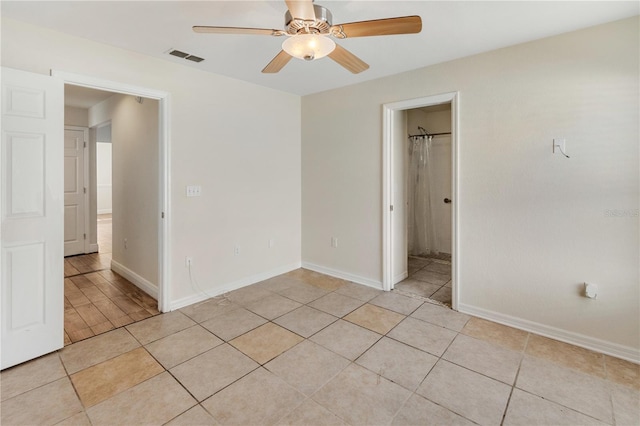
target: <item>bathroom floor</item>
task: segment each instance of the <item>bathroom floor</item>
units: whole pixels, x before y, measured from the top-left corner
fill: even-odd
[[[434,300],[451,307],[451,260],[450,255],[442,254],[441,255],[427,258],[410,256],[408,259],[408,277],[394,286],[396,291],[409,295],[416,295]]]

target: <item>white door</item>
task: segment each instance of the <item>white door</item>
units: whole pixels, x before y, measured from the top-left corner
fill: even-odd
[[[87,200],[87,187],[85,179],[85,154],[88,136],[88,129],[68,126],[64,128],[64,256],[83,254],[87,252],[86,242],[87,236],[85,228],[85,216]]]
[[[63,346],[63,151],[63,83],[60,79],[6,68],[2,68],[1,82],[2,124],[0,164],[1,186],[1,303],[2,312],[0,370],[53,351]]]

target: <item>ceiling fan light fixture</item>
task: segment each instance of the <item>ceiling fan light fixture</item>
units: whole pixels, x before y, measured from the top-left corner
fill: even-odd
[[[289,37],[282,43],[282,48],[285,52],[294,57],[308,61],[319,59],[333,52],[336,46],[335,42],[325,35],[317,34],[302,34]]]

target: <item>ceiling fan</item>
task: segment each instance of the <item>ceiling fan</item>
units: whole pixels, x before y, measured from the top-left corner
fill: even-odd
[[[331,12],[327,8],[313,3],[313,0],[285,0],[288,10],[285,14],[285,30],[252,28],[209,26],[193,26],[193,31],[197,33],[228,34],[242,34],[280,36],[288,37],[282,44],[282,49],[261,72],[266,73],[277,73],[287,64],[292,57],[310,61],[327,56],[354,74],[367,70],[370,66],[353,54],[333,41],[329,36],[339,39],[370,36],[420,33],[422,26],[421,16],[408,16],[348,23],[333,25]]]

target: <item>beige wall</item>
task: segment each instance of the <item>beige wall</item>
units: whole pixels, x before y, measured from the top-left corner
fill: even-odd
[[[156,100],[144,99],[142,103],[138,103],[133,96],[116,94],[89,109],[89,125],[93,127],[110,120],[112,132],[112,168],[113,172],[112,187],[112,214],[113,222],[112,233],[113,261],[142,277],[151,284],[158,287],[158,272],[159,170],[159,139],[158,135],[159,123],[159,106]]]
[[[67,125],[83,127],[88,127],[88,111],[87,109],[64,106],[64,124]]]
[[[308,262],[370,282],[382,282],[382,104],[459,90],[459,236],[460,242],[459,287],[462,310],[637,359],[640,347],[639,238],[639,158],[638,17],[474,56],[336,90],[302,97],[302,180],[303,262]],[[581,282],[596,282],[601,289],[597,300],[581,297]],[[552,152],[552,138],[565,137],[570,160]],[[340,238],[340,246],[333,250],[327,240],[331,234]],[[611,210],[627,212],[623,217],[612,217]]]
[[[2,23],[2,65],[47,75],[53,69],[170,92],[171,138],[171,209],[169,218],[171,248],[169,286],[174,308],[299,266],[301,247],[300,97],[131,52],[3,18]],[[185,256],[194,257],[194,278],[206,294],[190,283],[188,271],[185,267]],[[185,185],[202,185],[202,197],[186,198]],[[241,255],[234,256],[234,245],[241,246]],[[268,239],[274,239],[275,245],[269,248]]]

